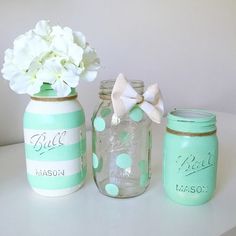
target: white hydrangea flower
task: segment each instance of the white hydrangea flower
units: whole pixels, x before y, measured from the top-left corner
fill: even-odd
[[[48,21],[41,21],[36,24],[35,28],[19,36],[15,39],[13,49],[6,49],[2,72],[4,79],[9,80],[10,82],[10,87],[16,92],[21,94],[25,93],[33,95],[39,92],[43,83],[50,83],[57,92],[57,96],[66,96],[71,92],[71,88],[78,86],[80,78],[88,81],[92,81],[96,78],[100,63],[96,53],[88,44],[84,35],[80,32],[73,32],[70,28],[66,27],[55,26],[51,27]]]

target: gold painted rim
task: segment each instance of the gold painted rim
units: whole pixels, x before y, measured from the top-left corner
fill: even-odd
[[[166,130],[167,132],[173,134],[181,136],[189,136],[194,137],[196,136],[200,137],[204,136],[208,136],[212,135],[216,133],[216,130],[208,132],[202,133],[194,133],[186,132],[176,131],[171,129],[167,127]]]
[[[51,98],[47,97],[31,97],[32,100],[38,101],[53,102],[58,102],[72,100],[77,98],[77,95],[72,95],[74,96],[62,97],[49,97]]]

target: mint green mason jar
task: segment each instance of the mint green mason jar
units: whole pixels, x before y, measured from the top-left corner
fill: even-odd
[[[186,205],[200,205],[210,200],[215,192],[216,184],[217,163],[218,155],[218,142],[216,134],[216,118],[214,114],[201,110],[181,109],[183,110],[176,110],[169,113],[167,119],[167,127],[165,136],[164,147],[163,176],[163,183],[166,194],[173,200],[178,203]]]
[[[40,92],[32,97],[30,102],[27,107],[24,116],[24,133],[27,175],[29,183],[34,191],[42,195],[51,197],[67,195],[77,190],[83,185],[86,174],[86,133],[84,112],[80,104],[76,98],[78,96],[73,88],[68,97],[57,97],[54,91],[49,84],[44,84],[41,88]]]

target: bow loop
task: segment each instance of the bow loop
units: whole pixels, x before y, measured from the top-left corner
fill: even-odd
[[[124,74],[119,74],[114,85],[111,96],[113,106],[114,110],[115,120],[117,120],[121,117],[128,113],[135,105],[138,105],[147,115],[151,120],[159,124],[162,116],[164,112],[164,108],[163,104],[162,97],[158,84],[154,84],[148,87],[143,95],[138,94],[132,86],[128,82],[123,75]]]
[[[145,100],[153,104],[153,105],[157,104],[158,100],[160,97],[160,93],[159,88],[157,83],[155,84],[154,84],[148,87],[143,96],[144,96]]]

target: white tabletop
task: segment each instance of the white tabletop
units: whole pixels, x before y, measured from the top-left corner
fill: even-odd
[[[202,236],[213,236],[220,235],[225,232],[236,226],[236,121],[236,115],[221,113],[217,113],[218,123],[218,134],[220,145],[217,190],[213,199],[205,205],[194,207],[190,207],[178,205],[167,198],[164,193],[161,180],[162,170],[162,147],[165,122],[160,126],[154,126],[153,131],[152,180],[149,188],[144,194],[135,198],[127,199],[115,199],[104,196],[99,193],[92,179],[90,158],[91,154],[90,142],[88,142],[88,165],[89,169],[87,181],[84,187],[77,192],[65,197],[57,198],[48,198],[40,196],[33,192],[27,184],[24,152],[24,148],[23,144],[19,144],[0,147],[0,235],[5,236],[13,236],[17,235],[28,236],[33,236],[37,235],[44,236],[51,235],[90,236],[114,236],[118,235],[143,236],[181,235]],[[88,141],[90,140],[90,133],[88,133]]]

